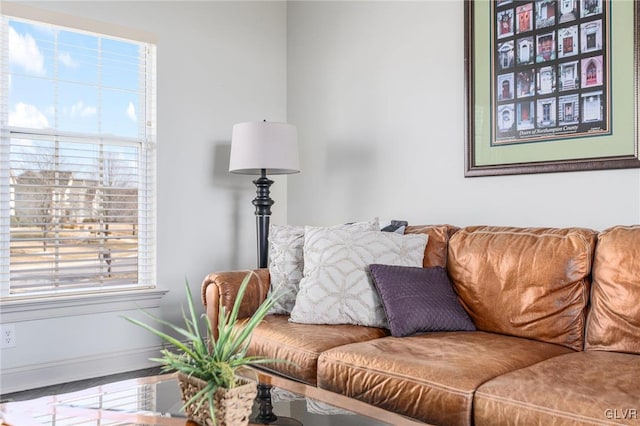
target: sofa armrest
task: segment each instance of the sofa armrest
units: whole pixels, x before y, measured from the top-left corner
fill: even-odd
[[[250,317],[264,300],[267,296],[270,284],[270,279],[269,270],[265,268],[251,271],[237,271],[215,272],[208,274],[203,281],[201,289],[202,291],[202,301],[206,309],[206,313],[211,323],[214,334],[217,337],[218,318],[220,306],[224,306],[229,313],[233,306],[242,282],[248,273],[253,272],[240,307],[238,315],[238,319]]]

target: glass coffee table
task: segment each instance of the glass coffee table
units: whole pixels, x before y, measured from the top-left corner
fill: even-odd
[[[197,423],[187,420],[181,409],[182,404],[180,392],[175,374],[165,374],[109,383],[69,393],[48,396],[30,400],[11,402],[0,404],[0,425],[23,426],[41,425],[62,426],[117,426],[128,425],[197,426]],[[273,403],[275,415],[296,419],[305,426],[326,425],[355,426],[373,426],[390,424],[376,421],[362,416],[345,414],[329,415],[313,413],[309,411],[305,400],[301,397],[294,401],[278,402]],[[257,403],[253,413],[257,413]],[[250,423],[255,426],[260,423]]]

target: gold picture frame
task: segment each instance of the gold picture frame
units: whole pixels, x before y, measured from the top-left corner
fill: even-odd
[[[639,147],[639,70],[640,2],[624,0],[541,0],[527,2],[512,0],[465,0],[465,58],[466,126],[465,177],[631,168],[640,168]],[[573,72],[568,63],[575,64],[576,84],[562,86],[563,82],[558,76]],[[526,40],[535,51],[531,60],[517,56]],[[595,74],[586,75],[593,58],[601,62],[599,80],[595,81]],[[521,89],[519,76],[533,79],[532,88]],[[592,106],[593,93],[598,93],[599,116]],[[591,27],[595,27],[603,45],[596,44]],[[575,35],[576,52],[572,52],[571,38]],[[509,50],[516,55],[517,60],[509,56]],[[551,99],[551,110],[544,102]]]

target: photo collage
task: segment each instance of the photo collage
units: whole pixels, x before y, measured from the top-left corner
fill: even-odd
[[[492,144],[496,145],[555,140],[595,134],[600,135],[610,132],[609,101],[610,96],[608,43],[609,39],[609,0],[495,0],[493,4],[492,71],[492,90],[494,118]]]

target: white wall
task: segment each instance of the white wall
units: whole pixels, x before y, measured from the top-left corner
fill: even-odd
[[[56,2],[28,2],[37,7],[143,30],[157,35],[158,75],[158,286],[169,291],[155,312],[172,322],[181,318],[180,306],[184,298],[184,279],[189,278],[194,296],[199,300],[199,286],[205,275],[212,271],[256,267],[254,207],[250,204],[256,193],[251,176],[233,176],[228,174],[228,154],[232,127],[235,122],[257,120],[286,121],[286,4],[282,2],[96,2],[92,1]],[[119,315],[136,313],[127,310],[110,313],[86,314],[16,322],[17,347],[0,351],[2,374],[1,392],[5,393],[54,383],[130,370],[148,366],[147,359],[157,342],[145,332],[125,322]],[[286,223],[286,178],[278,178],[272,188],[273,222]]]
[[[289,2],[288,10],[288,119],[298,126],[301,149],[301,175],[289,180],[289,223],[330,224],[378,216],[382,219],[407,219],[412,224],[451,223],[460,226],[479,224],[530,226],[585,226],[600,230],[613,224],[640,223],[640,169],[489,177],[464,178],[464,130],[463,1],[368,2]]]
[[[550,226],[584,226],[600,229],[617,223],[640,223],[640,170],[623,170],[464,179],[463,6],[462,1],[386,2],[89,2],[45,2],[31,3],[49,9],[149,31],[158,35],[158,285],[170,291],[157,311],[171,322],[178,318],[185,276],[197,297],[200,280],[210,271],[254,267],[255,261],[254,189],[249,177],[226,174],[231,128],[236,121],[269,119],[287,121],[298,125],[303,173],[278,179],[273,187],[273,223],[330,224],[374,217],[406,219],[415,224],[432,223]],[[16,323],[18,346],[0,351],[3,392],[142,367],[154,341],[118,317],[125,312],[64,316]]]

